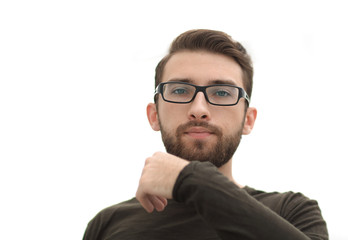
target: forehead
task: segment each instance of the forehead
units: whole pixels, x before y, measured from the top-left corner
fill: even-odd
[[[185,80],[197,85],[210,85],[218,82],[227,83],[241,87],[243,87],[242,74],[242,70],[238,63],[231,58],[228,57],[221,54],[217,54],[204,51],[183,51],[174,54],[168,61],[164,69],[162,80],[162,82]]]

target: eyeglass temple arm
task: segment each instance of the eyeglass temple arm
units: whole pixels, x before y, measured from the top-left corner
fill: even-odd
[[[241,97],[245,98],[248,102],[249,104],[250,100],[250,99],[248,95],[245,91],[246,90],[242,89],[242,96]]]

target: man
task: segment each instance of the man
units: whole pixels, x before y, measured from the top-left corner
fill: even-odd
[[[161,131],[162,137],[167,153],[158,152],[146,159],[135,198],[108,208],[102,211],[89,223],[84,236],[84,240],[109,239],[262,239],[268,240],[275,239],[328,239],[327,227],[316,201],[311,200],[299,193],[266,193],[239,184],[232,178],[232,157],[238,146],[242,135],[248,134],[252,131],[258,110],[249,106],[252,89],[253,70],[250,58],[244,48],[223,32],[207,30],[193,30],[184,33],[173,41],[168,55],[161,60],[156,69],[155,86],[155,103],[150,103],[147,107],[147,114],[150,125],[156,131]]]

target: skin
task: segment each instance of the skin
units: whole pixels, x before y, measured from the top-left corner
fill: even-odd
[[[237,105],[233,106],[215,106],[208,103],[205,98],[203,93],[199,92],[193,102],[186,104],[178,104],[165,102],[160,96],[158,99],[158,110],[155,103],[148,104],[147,109],[147,114],[150,125],[154,131],[164,130],[174,135],[179,125],[184,124],[190,121],[205,121],[210,124],[221,128],[224,134],[235,134],[242,126],[242,134],[247,135],[252,131],[258,111],[250,106],[245,114],[245,99],[241,99]],[[164,70],[162,81],[188,81],[196,85],[204,86],[216,83],[218,81],[238,86],[243,88],[242,70],[238,64],[232,59],[220,54],[216,54],[203,51],[183,51],[174,54],[168,62]],[[140,179],[136,197],[146,211],[151,212],[155,209],[161,212],[167,204],[167,199],[172,199],[172,191],[176,180],[179,174],[189,161],[166,153],[158,152],[146,159],[141,178]],[[217,142],[217,137],[212,133],[201,127],[195,127],[187,130],[181,139],[187,146],[194,146],[193,142],[198,139],[206,144],[205,150],[211,149]],[[227,163],[219,168],[222,174],[240,187],[243,187],[236,182],[232,176],[232,158]],[[162,124],[159,123],[159,118]]]

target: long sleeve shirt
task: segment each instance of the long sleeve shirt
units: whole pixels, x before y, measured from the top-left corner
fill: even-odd
[[[160,212],[147,213],[135,198],[102,210],[88,225],[83,240],[141,239],[145,240],[166,239],[188,239],[193,240],[198,239],[225,240],[229,239],[248,240],[254,239],[263,240],[288,240],[329,239],[326,224],[323,219],[317,202],[309,199],[300,193],[287,192],[283,193],[274,192],[268,193],[248,187],[240,188],[223,175],[214,165],[208,162],[192,162],[181,171],[173,190],[173,199],[169,201],[164,211]]]

